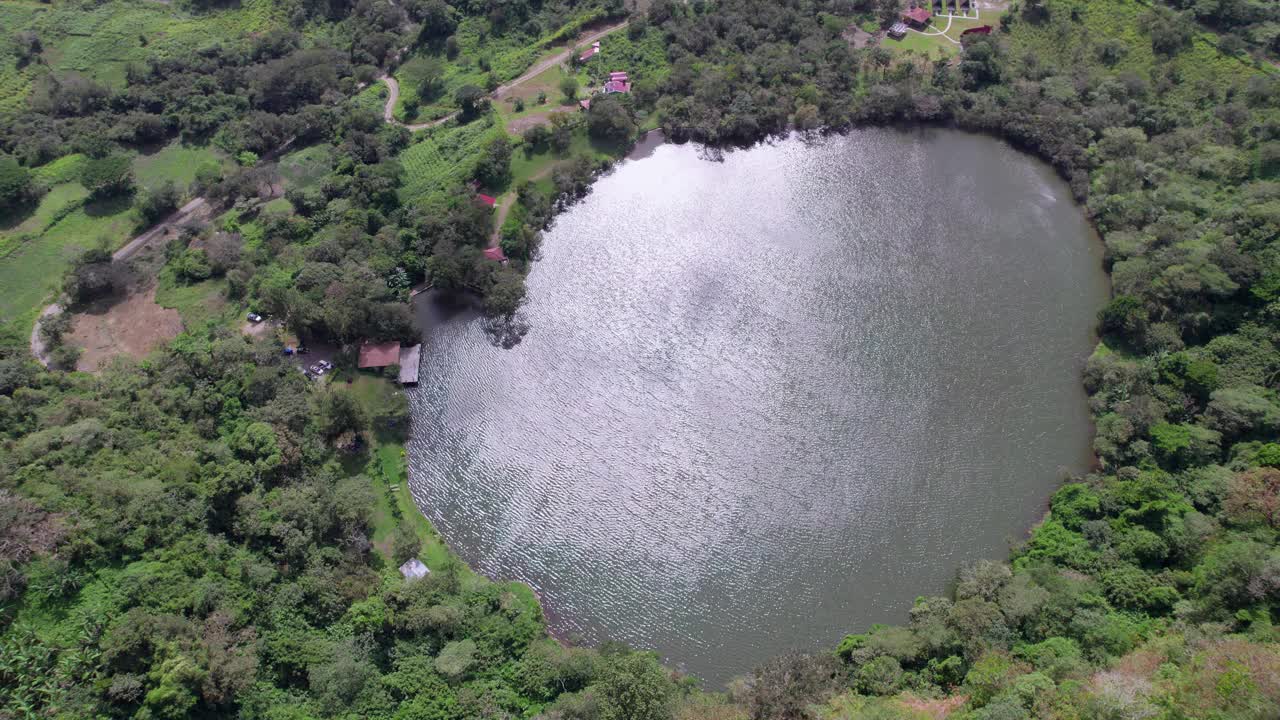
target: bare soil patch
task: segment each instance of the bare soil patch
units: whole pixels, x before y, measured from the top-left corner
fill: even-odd
[[[907,695],[901,699],[902,704],[912,711],[925,714],[936,720],[943,720],[967,701],[968,695],[956,695],[938,699],[925,699]]]
[[[861,49],[878,42],[880,38],[880,34],[872,35],[856,25],[852,25],[842,32],[842,37],[855,49]]]
[[[545,125],[549,124],[551,115],[557,112],[572,112],[570,111],[553,111],[544,113],[534,113],[513,119],[507,122],[506,126],[509,134],[518,135],[531,128],[538,125]]]
[[[95,372],[107,364],[112,358],[123,355],[139,359],[183,332],[183,325],[180,314],[175,310],[163,308],[155,302],[155,288],[151,287],[145,291],[107,298],[93,303],[83,312],[76,314],[65,341],[84,349],[77,363],[77,371]]]

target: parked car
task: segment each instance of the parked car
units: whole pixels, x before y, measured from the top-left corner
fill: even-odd
[[[250,312],[247,316],[248,321],[254,323],[258,323],[262,322],[263,318],[262,316],[256,313]]]
[[[326,360],[321,360],[316,363],[325,370],[332,370],[334,366],[330,361]]]

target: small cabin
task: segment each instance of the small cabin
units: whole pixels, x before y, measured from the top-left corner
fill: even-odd
[[[927,8],[916,7],[903,11],[901,15],[902,21],[913,27],[924,27],[931,21],[932,14]]]

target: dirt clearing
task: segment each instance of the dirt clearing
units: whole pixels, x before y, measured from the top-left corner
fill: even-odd
[[[184,329],[180,314],[175,310],[163,308],[155,302],[155,287],[144,292],[132,293],[123,297],[115,296],[93,303],[84,312],[76,314],[65,340],[68,344],[84,348],[75,369],[94,373],[120,354],[140,359],[178,335]]]

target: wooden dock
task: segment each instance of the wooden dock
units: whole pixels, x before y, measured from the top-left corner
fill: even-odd
[[[409,346],[401,346],[399,353],[399,382],[404,385],[416,385],[418,381],[421,344]]]

